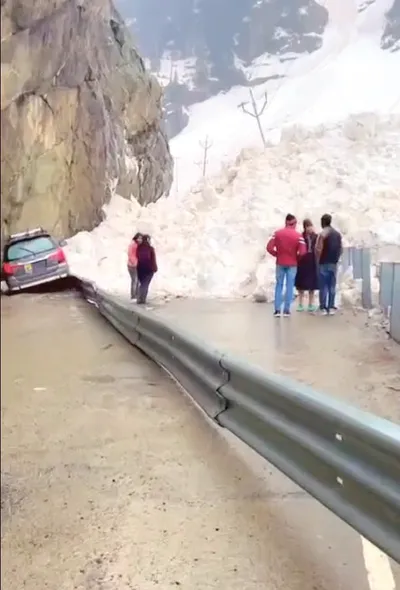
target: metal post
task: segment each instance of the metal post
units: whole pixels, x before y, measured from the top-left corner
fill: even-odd
[[[391,304],[392,306],[392,299],[394,276],[394,263],[388,262],[382,262],[380,265],[379,280],[380,286],[379,299],[379,303],[386,317],[389,315]]]
[[[372,298],[371,275],[371,254],[369,248],[362,248],[361,252],[362,274],[362,304],[365,309],[372,309]]]
[[[400,263],[393,263],[393,271],[392,294],[391,298],[390,321],[390,334],[394,340],[400,344]]]
[[[358,248],[354,248],[352,254],[353,277],[355,279],[362,279],[362,249]]]

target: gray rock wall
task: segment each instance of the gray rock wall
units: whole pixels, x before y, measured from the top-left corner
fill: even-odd
[[[110,0],[1,0],[1,164],[2,234],[41,225],[58,235],[67,237],[82,229],[90,230],[101,221],[101,207],[110,198],[110,186],[117,184],[119,192],[124,196],[132,194],[142,203],[149,203],[168,193],[172,180],[172,160],[166,139],[161,128],[161,90],[156,80],[147,73],[128,32]]]

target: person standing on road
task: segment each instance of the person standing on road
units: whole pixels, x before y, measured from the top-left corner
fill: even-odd
[[[340,233],[332,227],[332,216],[329,214],[324,214],[321,218],[321,224],[322,230],[317,239],[315,250],[316,252],[316,260],[318,265],[319,285],[319,293],[320,311],[325,315],[333,315],[336,309],[335,304],[338,263],[342,254],[342,237]]]
[[[149,287],[154,275],[158,271],[155,250],[151,243],[150,235],[143,235],[142,240],[137,249],[137,274],[139,283],[138,289],[137,304],[146,304]]]
[[[276,258],[276,266],[275,309],[274,313],[275,317],[281,317],[283,302],[283,316],[290,316],[290,310],[294,295],[295,278],[297,273],[298,259],[306,253],[306,249],[303,236],[296,229],[297,221],[294,215],[288,214],[285,220],[285,227],[275,232],[268,242],[266,249],[268,253]],[[285,295],[283,296],[284,284],[285,286]]]
[[[310,219],[303,220],[303,237],[306,247],[306,254],[299,260],[298,265],[295,283],[299,296],[299,303],[297,309],[300,312],[304,311],[304,297],[306,292],[308,292],[308,305],[307,309],[310,313],[316,311],[316,307],[314,304],[314,297],[315,293],[318,289],[318,278],[315,249],[317,238],[317,234]]]
[[[131,279],[130,294],[131,299],[136,299],[137,297],[138,280],[137,271],[137,250],[138,246],[142,241],[142,234],[136,233],[128,247],[128,271]]]

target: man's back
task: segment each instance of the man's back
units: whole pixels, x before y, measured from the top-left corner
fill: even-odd
[[[321,233],[322,243],[321,253],[319,259],[319,264],[337,264],[340,258],[342,251],[342,237],[339,231],[330,226],[323,229]]]
[[[270,240],[267,246],[267,251],[272,255],[276,256],[278,265],[285,266],[297,266],[298,262],[298,256],[304,253],[305,249],[305,243],[303,237],[294,227],[287,226],[276,231]]]

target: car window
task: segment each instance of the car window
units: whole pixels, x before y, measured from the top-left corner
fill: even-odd
[[[9,246],[6,255],[7,260],[10,262],[19,260],[30,257],[33,255],[41,255],[55,249],[55,246],[50,238],[45,236],[41,236],[33,239],[22,240]]]

